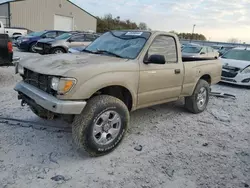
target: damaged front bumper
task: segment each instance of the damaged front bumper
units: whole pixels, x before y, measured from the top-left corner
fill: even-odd
[[[51,112],[59,114],[71,114],[73,115],[80,114],[88,102],[84,101],[68,101],[60,100],[53,96],[48,94],[45,92],[31,85],[26,83],[23,80],[16,85],[14,89],[19,93],[21,99],[29,104],[32,103],[26,100],[31,100],[33,104],[34,103],[38,105]],[[23,95],[24,97],[21,96]]]

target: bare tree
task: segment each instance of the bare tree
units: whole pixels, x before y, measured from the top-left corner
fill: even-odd
[[[140,23],[139,24],[139,29],[142,30],[147,30],[148,28],[146,23],[142,22]]]
[[[231,38],[227,41],[230,43],[239,43],[239,39],[235,38]]]

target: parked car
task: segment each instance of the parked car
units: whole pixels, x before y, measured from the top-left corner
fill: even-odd
[[[219,53],[217,51],[210,47],[206,46],[202,46],[196,45],[198,46],[187,46],[182,49],[182,56],[183,58],[187,58],[204,59],[217,59],[219,57]]]
[[[16,85],[15,89],[18,93],[19,97],[23,102],[28,104],[33,112],[41,118],[50,119],[54,117],[62,117],[72,123],[72,132],[74,140],[79,148],[83,148],[93,156],[97,156],[106,154],[114,150],[118,145],[124,136],[129,122],[129,111],[177,100],[182,97],[185,97],[185,106],[191,112],[196,114],[202,112],[206,109],[209,99],[210,85],[218,83],[221,78],[221,72],[222,66],[220,61],[215,59],[214,60],[192,61],[183,63],[181,56],[181,48],[178,37],[174,34],[157,31],[133,31],[112,31],[105,33],[84,49],[84,52],[79,54],[59,54],[52,56],[45,56],[38,58],[30,58],[23,61],[18,65],[18,71],[22,76],[23,80]]]
[[[94,34],[84,33],[78,33],[72,32],[74,33],[65,33],[61,35],[54,39],[45,39],[39,40],[34,48],[36,51],[42,55],[46,54],[50,54],[67,53],[69,48],[74,47],[86,46],[88,45],[98,37],[98,36]]]
[[[21,50],[33,52],[37,52],[35,50],[35,46],[38,40],[46,38],[56,38],[58,36],[64,34],[62,33],[66,33],[65,31],[49,30],[44,30],[46,31],[34,32],[33,32],[24,37],[20,37],[17,39],[16,46]]]
[[[8,27],[5,28],[3,23],[0,20],[0,34],[8,34],[10,38],[14,38],[18,36],[23,36],[27,35],[28,31],[27,29],[23,28],[14,27],[8,28],[10,27],[6,28]]]
[[[248,86],[250,86],[250,48],[240,47],[229,50],[221,57],[222,65],[223,63],[222,75],[222,79],[221,77],[222,82],[225,82],[237,85]]]
[[[12,65],[13,54],[13,50],[12,43],[8,35],[9,34],[0,34],[0,66]]]

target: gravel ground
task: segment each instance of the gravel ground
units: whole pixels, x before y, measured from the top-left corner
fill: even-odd
[[[212,91],[221,91],[236,95],[236,100],[212,97],[206,111],[198,115],[188,113],[183,107],[183,101],[161,105],[137,111],[131,114],[131,121],[129,130],[125,138],[118,148],[110,154],[99,158],[91,158],[85,153],[79,152],[72,141],[69,125],[58,121],[45,121],[38,118],[26,107],[21,107],[13,87],[20,79],[19,75],[14,75],[14,67],[0,68],[0,98],[1,104],[0,108],[0,187],[9,188],[50,188],[55,187],[66,188],[70,187],[77,188],[107,188],[111,187],[132,188],[236,188],[250,187],[250,90],[227,85],[219,85],[213,86]],[[30,121],[30,123],[5,120],[1,118],[15,118]],[[20,56],[29,55],[24,53],[15,53]],[[134,149],[143,149],[138,151]]]

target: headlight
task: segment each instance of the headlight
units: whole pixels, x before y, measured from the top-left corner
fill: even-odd
[[[64,94],[68,92],[74,87],[76,83],[76,79],[72,78],[61,78],[53,77],[51,81],[51,88],[54,90],[58,92],[58,94]]]
[[[19,64],[17,65],[18,67],[17,66],[17,71],[20,75],[24,75],[24,67]]]
[[[243,74],[247,74],[250,73],[250,66],[246,67],[242,72]]]

